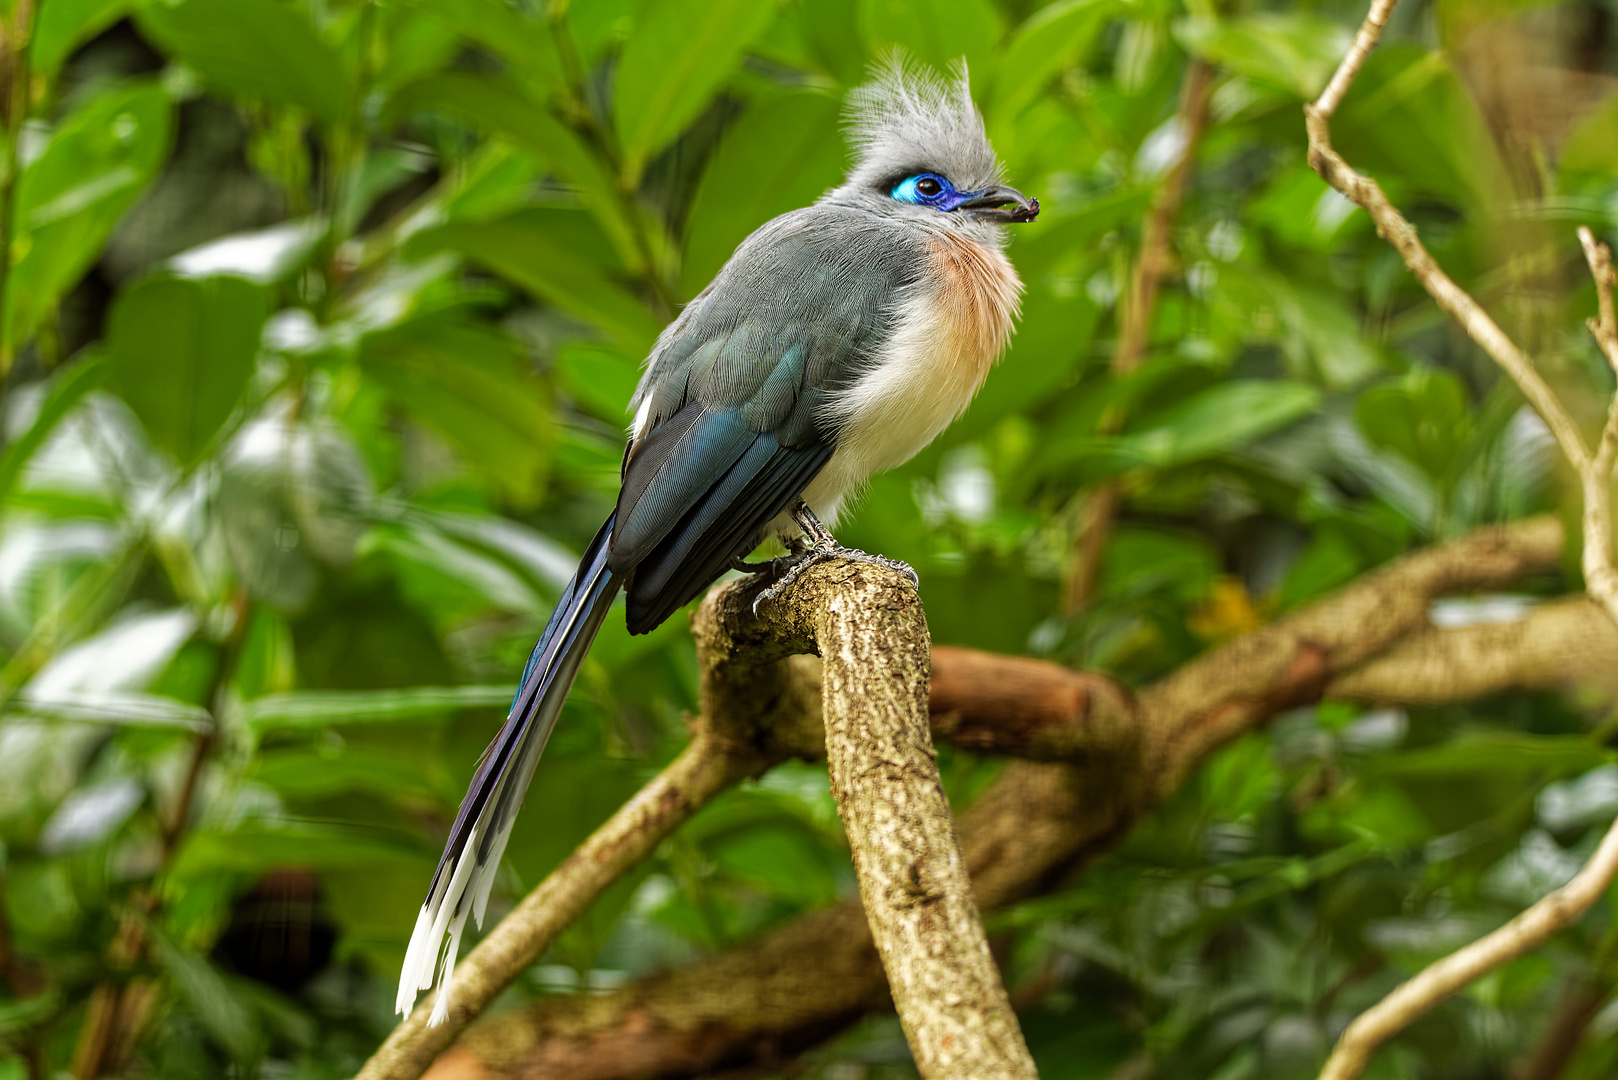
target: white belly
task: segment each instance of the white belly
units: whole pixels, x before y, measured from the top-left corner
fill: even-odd
[[[942,236],[934,240],[928,287],[903,300],[895,333],[859,378],[828,405],[829,418],[841,426],[837,449],[824,469],[804,492],[803,499],[828,528],[834,524],[845,498],[855,493],[872,476],[906,462],[926,446],[966,409],[1007,342],[1017,311],[1021,285],[1003,252],[964,240]],[[796,536],[799,530],[787,514],[773,524],[782,536]]]

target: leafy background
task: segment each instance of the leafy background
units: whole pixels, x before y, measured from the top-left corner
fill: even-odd
[[[1015,345],[967,416],[912,463],[875,481],[841,538],[916,565],[936,640],[1053,658],[1143,681],[1416,545],[1569,502],[1543,429],[1406,276],[1393,253],[1306,167],[1300,103],[1318,91],[1362,13],[1356,4],[1116,0],[9,0],[0,207],[5,448],[0,459],[0,955],[0,1078],[44,1077],[81,1063],[98,992],[140,982],[148,1005],[137,1039],[99,1069],[165,1077],[349,1075],[388,1029],[395,972],[448,821],[574,556],[613,503],[626,403],[648,344],[751,229],[834,185],[844,164],[839,99],[891,45],[935,67],[962,55],[1009,177],[1045,207],[1010,250],[1029,288]],[[1610,707],[1595,697],[1533,695],[1438,710],[1304,709],[1236,745],[1081,882],[995,917],[1013,987],[1037,984],[1022,1019],[1045,1077],[1312,1076],[1340,1020],[1393,982],[1566,878],[1618,805]],[[1497,314],[1591,417],[1611,385],[1579,322],[1595,306],[1571,235],[1618,224],[1618,109],[1612,3],[1439,0],[1403,7],[1336,124],[1339,145],[1409,210],[1439,260]],[[720,799],[598,903],[514,992],[582,993],[747,937],[852,890],[852,876],[822,769],[793,765]],[[608,621],[528,797],[493,907],[503,910],[680,746],[696,670],[683,617],[640,639]],[[1378,1060],[1379,1077],[1503,1075],[1570,978],[1613,979],[1609,908],[1544,951],[1510,965],[1418,1025]],[[1185,137],[1175,114],[1191,57],[1215,64],[1215,91],[1142,365],[1121,376],[1108,367],[1144,217]],[[1061,601],[1088,490],[1115,481],[1125,501],[1091,602],[1074,614]],[[813,1053],[802,1076],[912,1076],[895,1022],[877,1017]],[[997,763],[944,750],[946,781],[964,801]],[[1598,1038],[1566,1075],[1606,1076],[1618,1049]]]

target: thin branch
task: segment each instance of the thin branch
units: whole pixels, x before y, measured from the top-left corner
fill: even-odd
[[[1582,563],[1587,591],[1618,624],[1618,576],[1612,565],[1610,497],[1610,475],[1618,444],[1618,399],[1614,400],[1597,452],[1592,456],[1568,412],[1527,358],[1474,299],[1445,274],[1419,240],[1412,224],[1391,204],[1375,181],[1354,171],[1331,146],[1329,123],[1388,19],[1396,0],[1374,0],[1370,13],[1319,101],[1304,108],[1311,166],[1336,189],[1369,212],[1379,234],[1395,248],[1418,281],[1513,380],[1545,422],[1579,478],[1584,505]],[[1618,871],[1618,824],[1616,820],[1594,855],[1569,884],[1543,898],[1506,925],[1424,969],[1348,1025],[1321,1073],[1321,1080],[1350,1080],[1360,1075],[1375,1050],[1440,1001],[1495,968],[1533,948],[1580,917],[1604,893]],[[1611,293],[1613,278],[1610,253],[1584,229],[1579,233],[1597,285],[1599,313],[1590,328],[1618,372],[1618,324],[1614,323]]]
[[[651,853],[664,838],[723,790],[788,756],[753,737],[774,719],[790,720],[798,701],[789,691],[754,698],[773,706],[732,713],[728,705],[747,705],[744,698],[704,694],[707,710],[691,721],[692,739],[682,753],[596,831],[508,914],[456,968],[456,995],[444,1023],[427,1026],[436,995],[429,995],[391,1034],[360,1071],[356,1080],[415,1080],[476,1016],[542,954],[545,948],[624,872]],[[755,683],[772,681],[766,665],[727,662],[724,654],[704,650],[704,669],[736,667],[739,681]],[[783,730],[793,730],[793,723],[782,722]],[[698,629],[699,644],[706,636]]]
[[[1398,0],[1374,0],[1369,13],[1331,79],[1314,106],[1323,119],[1329,120],[1334,114],[1369,54],[1376,44]]]
[[[1579,471],[1585,504],[1585,513],[1582,563],[1588,591],[1605,606],[1614,619],[1618,621],[1618,577],[1613,564],[1611,506],[1611,479],[1618,456],[1618,392],[1614,393],[1594,459]],[[1597,242],[1588,228],[1580,227],[1579,235],[1595,283],[1598,302],[1598,317],[1589,320],[1587,325],[1613,370],[1618,376],[1618,320],[1614,313],[1613,289],[1618,280],[1608,245]]]
[[[159,984],[151,977],[143,975],[98,983],[92,991],[73,1055],[72,1073],[81,1080],[90,1080],[104,1073],[120,1071],[138,1042],[159,1001]],[[159,822],[161,842],[157,884],[149,884],[134,893],[108,951],[108,969],[121,975],[133,968],[149,948],[148,925],[161,908],[161,877],[167,872],[189,825],[205,768],[220,739],[217,718],[193,742],[191,757],[168,820]],[[235,599],[234,625],[223,645],[207,696],[212,717],[223,715],[251,616],[251,605],[244,592]]]
[[[15,207],[21,166],[20,149],[21,131],[28,112],[31,71],[31,50],[36,14],[34,0],[16,0],[9,21],[4,26],[4,70],[6,78],[4,119],[5,141],[0,153],[0,305],[5,305],[11,284],[12,255],[15,244]],[[9,318],[0,329],[0,379],[10,372],[18,345],[13,339],[15,328]]]
[[[1121,305],[1119,330],[1110,369],[1116,376],[1137,370],[1146,352],[1160,283],[1171,268],[1171,236],[1173,220],[1183,202],[1207,120],[1213,85],[1213,67],[1202,58],[1194,58],[1187,68],[1175,121],[1185,141],[1179,155],[1156,194],[1150,211],[1143,224],[1140,253]],[[1097,486],[1087,500],[1074,565],[1064,591],[1063,608],[1069,615],[1082,610],[1091,599],[1110,532],[1122,503],[1122,488],[1117,480],[1108,480]],[[1123,417],[1115,414],[1103,419],[1102,428],[1107,434],[1117,430]]]
[[[1618,373],[1618,322],[1614,313],[1613,289],[1618,283],[1618,277],[1615,273],[1610,249],[1604,244],[1598,242],[1589,228],[1581,226],[1577,231],[1596,286],[1598,305],[1598,316],[1587,321],[1587,325],[1615,373]]]
[[[1574,421],[1524,354],[1484,310],[1441,269],[1419,240],[1414,226],[1394,208],[1375,181],[1354,171],[1330,145],[1328,115],[1313,105],[1305,105],[1310,164],[1331,186],[1368,211],[1379,234],[1397,250],[1410,270],[1439,305],[1506,371],[1547,425],[1567,459],[1582,471],[1589,461],[1589,454]]]
[[[1458,992],[1478,978],[1542,943],[1579,917],[1604,894],[1618,871],[1618,822],[1614,823],[1589,861],[1569,883],[1540,900],[1498,930],[1432,964],[1354,1020],[1345,1031],[1320,1076],[1320,1080],[1351,1080],[1361,1074],[1374,1051],[1439,1001]]]

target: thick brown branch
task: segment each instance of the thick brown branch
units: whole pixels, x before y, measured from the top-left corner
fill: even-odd
[[[1589,598],[1578,595],[1543,604],[1519,620],[1446,630],[1430,629],[1405,639],[1395,648],[1333,678],[1326,691],[1328,698],[1408,705],[1424,705],[1476,700],[1508,691],[1552,690],[1576,685],[1599,690],[1608,696],[1618,697],[1618,629]]]
[[[758,621],[746,614],[749,587],[720,590],[711,601],[735,622],[776,624],[810,631],[822,659],[823,715],[831,785],[847,834],[867,919],[919,1072],[923,1077],[1034,1078],[1037,1074],[989,950],[955,834],[953,818],[937,770],[928,723],[929,637],[918,594],[898,573],[862,562],[818,567],[781,598],[766,604]]]
[[[427,1027],[427,1001],[393,1033],[360,1074],[361,1078],[413,1078],[611,882],[719,790],[788,756],[830,750],[835,790],[848,833],[870,922],[884,943],[883,956],[923,1076],[1034,1077],[1034,1069],[986,944],[936,769],[927,723],[928,637],[918,597],[899,575],[861,563],[833,563],[814,568],[756,617],[751,612],[753,581],[722,588],[710,595],[692,621],[702,667],[703,716],[693,723],[693,742],[676,762],[621,810],[499,924],[457,969],[457,992],[447,1024]],[[544,1067],[578,1078],[614,1062],[632,1070],[646,1049],[635,1046],[627,1060],[607,1050],[576,1058],[566,1049]],[[822,653],[820,692],[807,680],[808,666],[787,658],[810,650]],[[656,1052],[680,1056],[680,1047],[665,1039]]]
[[[1558,570],[1563,533],[1555,519],[1539,519],[1488,530],[1415,554],[1256,634],[1213,652],[1133,698],[1103,676],[1073,672],[1042,662],[941,647],[934,650],[934,693],[931,701],[936,732],[991,751],[1063,760],[1016,762],[958,818],[963,857],[971,873],[976,902],[986,910],[1037,893],[1078,864],[1106,848],[1151,810],[1214,749],[1267,721],[1279,710],[1316,698],[1336,683],[1372,669],[1375,658],[1407,639],[1428,650],[1431,599],[1449,593],[1500,588],[1533,574]],[[738,1061],[766,1065],[780,1061],[889,1000],[881,968],[857,900],[805,916],[742,947],[640,981],[606,995],[550,999],[522,1011],[490,1019],[466,1032],[462,1045],[485,1069],[532,1080],[667,1076],[716,1069]],[[1490,691],[1518,685],[1539,688],[1557,682],[1531,652],[1514,675],[1503,667]],[[1549,604],[1529,615],[1530,626],[1581,618],[1572,605]],[[1362,692],[1392,688],[1392,669],[1361,677]],[[1592,658],[1593,671],[1616,666],[1611,656]],[[794,678],[813,678],[806,665],[788,665]],[[1451,683],[1458,695],[1473,689],[1458,678]],[[1471,646],[1455,650],[1456,659],[1476,656]],[[1485,627],[1451,632],[1469,640]],[[1579,631],[1557,622],[1559,637]]]

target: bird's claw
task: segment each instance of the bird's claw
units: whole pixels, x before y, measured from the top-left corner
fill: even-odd
[[[787,562],[784,571],[779,578],[755,597],[752,606],[753,614],[757,617],[761,603],[775,599],[807,569],[822,562],[837,559],[867,563],[895,571],[906,577],[913,587],[919,589],[919,576],[913,568],[904,562],[831,543],[813,546],[787,560],[775,560],[776,563]]]

